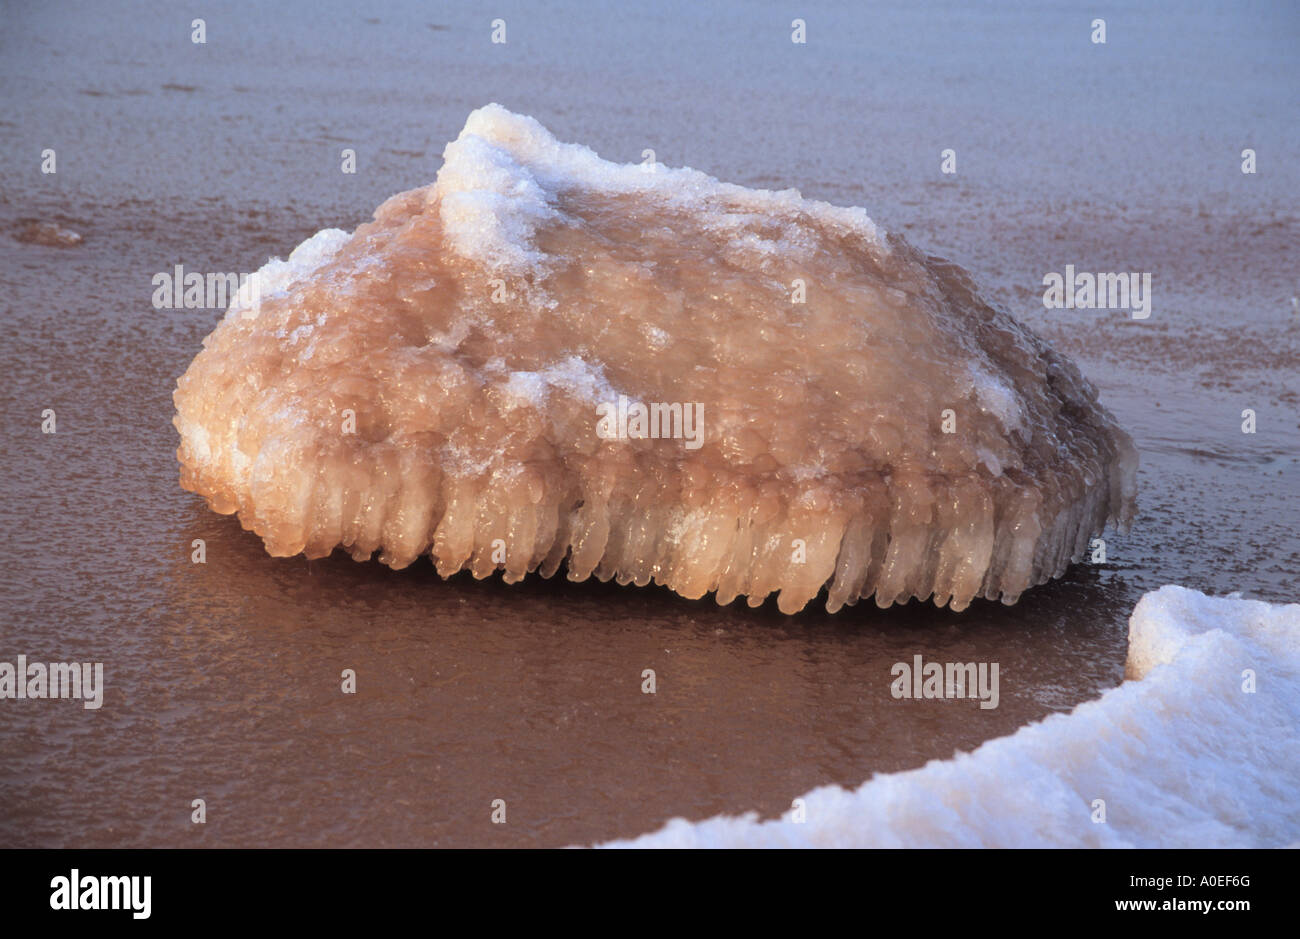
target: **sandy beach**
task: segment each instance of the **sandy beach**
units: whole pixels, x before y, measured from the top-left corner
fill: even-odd
[[[190,13],[143,2],[53,3],[8,9],[0,30],[0,267],[3,271],[0,407],[3,423],[0,657],[104,662],[103,708],[4,701],[0,737],[0,846],[563,846],[637,837],[678,816],[694,821],[752,810],[771,820],[809,789],[923,767],[1099,697],[1124,682],[1130,616],[1141,597],[1168,584],[1276,603],[1300,601],[1300,321],[1295,246],[1300,243],[1297,12],[1282,5],[1153,4],[1109,18],[1107,44],[1089,42],[1091,13],[1067,2],[985,8],[936,1],[868,14],[849,4],[807,7],[808,44],[791,44],[788,9],[777,4],[633,4],[614,10],[501,3],[510,41],[492,45],[490,18],[469,4],[435,11],[412,1],[371,13],[331,3],[208,4],[205,45],[191,42]],[[1140,450],[1138,516],[1129,534],[1107,533],[1105,563],[1083,563],[1009,607],[979,599],[962,614],[917,603],[882,611],[867,602],[835,615],[686,600],[662,588],[438,575],[426,560],[400,572],[346,557],[271,559],[257,538],[179,488],[172,391],[222,311],[155,308],[151,278],[163,270],[254,271],[323,228],[356,229],[388,195],[430,183],[470,111],[495,101],[621,163],[654,158],[734,182],[864,208],[881,226],[967,268],[986,294],[1078,363]],[[890,665],[913,658],[1000,663],[1000,703],[898,701],[890,692]],[[1043,276],[1065,268],[1151,273],[1151,315],[1044,308]],[[54,222],[84,239],[71,247],[18,238],[32,221]],[[354,669],[361,693],[340,702],[340,670]],[[509,803],[509,824],[490,824],[493,799]],[[340,173],[341,150],[355,149],[357,173]],[[191,824],[193,799],[206,799],[207,823]],[[656,670],[658,693],[642,694],[642,670]],[[44,410],[57,412],[57,434],[40,433]],[[41,173],[44,149],[56,150],[57,173]],[[944,149],[956,151],[956,174],[939,170]],[[1258,172],[1242,173],[1243,149],[1257,153]],[[191,563],[194,539],[205,542],[206,564]]]

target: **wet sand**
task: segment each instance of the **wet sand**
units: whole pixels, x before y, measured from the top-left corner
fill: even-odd
[[[0,407],[3,423],[0,657],[105,662],[105,706],[92,713],[74,702],[0,701],[0,846],[562,845],[638,835],[677,815],[693,819],[754,808],[774,817],[810,787],[923,765],[1094,697],[1123,680],[1127,616],[1140,595],[1165,583],[1293,602],[1300,561],[1300,319],[1293,311],[1300,135],[1294,116],[1296,14],[1265,9],[1228,20],[1171,6],[1113,22],[1107,48],[1086,44],[1086,13],[1049,7],[1030,14],[940,6],[858,22],[849,11],[809,11],[810,47],[789,49],[786,12],[647,8],[624,15],[504,7],[511,41],[494,49],[479,12],[339,15],[214,7],[207,48],[188,42],[188,14],[174,23],[135,3],[18,10],[1,25],[0,267],[4,272]],[[962,615],[923,606],[795,615],[682,599],[661,588],[437,577],[426,562],[400,573],[345,558],[272,560],[257,539],[178,488],[170,392],[220,312],[153,309],[151,276],[178,263],[200,271],[251,271],[323,227],[355,228],[386,195],[430,181],[467,112],[494,99],[613,159],[640,160],[642,150],[750,186],[798,186],[806,196],[864,206],[879,223],[965,265],[992,296],[1077,361],[1143,452],[1134,532],[1107,538],[1108,563],[1081,566],[1008,608],[979,600]],[[1153,272],[1156,308],[1145,323],[1120,313],[1044,310],[1041,277],[1072,262],[1081,269]],[[890,665],[918,654],[929,660],[1000,662],[1001,706],[890,698]],[[26,219],[55,220],[85,237],[70,249],[16,241]],[[938,174],[938,150],[958,149],[958,176]],[[339,174],[339,148],[358,148],[358,175]],[[1261,153],[1258,177],[1238,172],[1244,145]],[[1202,64],[1227,49],[1236,66],[1213,76]],[[41,176],[39,152],[55,146],[60,172]],[[1257,410],[1259,433],[1242,435],[1240,410]],[[58,434],[40,434],[42,409],[58,412]],[[507,825],[490,824],[492,799],[507,800]],[[357,671],[358,694],[339,693],[343,668]],[[192,799],[207,800],[207,824],[190,824]],[[658,694],[640,693],[644,668],[656,669]],[[194,538],[206,540],[207,564],[189,563]]]

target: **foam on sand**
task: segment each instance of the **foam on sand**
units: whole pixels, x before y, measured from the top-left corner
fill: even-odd
[[[964,754],[911,771],[878,775],[853,792],[831,785],[804,795],[807,822],[757,820],[754,812],[739,818],[721,817],[693,824],[677,818],[655,833],[607,846],[624,847],[1278,847],[1300,840],[1300,604],[1278,605],[1232,598],[1216,598],[1170,585],[1143,597],[1131,615],[1127,682],[1066,715],[1055,715]],[[1094,824],[1092,802],[1105,800],[1106,822]],[[1243,670],[1255,671],[1256,692],[1243,691]]]
[[[880,230],[862,210],[727,184],[694,170],[607,162],[585,147],[559,142],[536,121],[493,105],[472,113],[432,186],[393,196],[353,235],[327,229],[261,272],[261,303],[235,303],[180,381],[175,394],[182,484],[260,535],[271,555],[321,557],[338,548],[400,568],[427,554],[445,577],[462,569],[515,582],[531,572],[665,585],[687,597],[759,603],[776,592],[781,611],[796,612],[824,590],[831,611],[871,596],[880,607],[917,597],[962,610],[976,595],[1013,603],[1025,589],[1062,573],[1109,522],[1125,524],[1134,513],[1136,451],[1077,368],[1013,318],[983,301],[965,271]],[[655,410],[648,427],[622,421],[628,405]],[[620,434],[602,433],[602,409],[618,406]]]

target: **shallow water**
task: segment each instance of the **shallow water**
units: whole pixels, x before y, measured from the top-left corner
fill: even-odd
[[[0,701],[0,845],[559,845],[641,834],[677,814],[693,819],[754,808],[774,816],[808,788],[922,765],[1093,697],[1123,680],[1127,615],[1140,595],[1164,583],[1292,601],[1300,558],[1300,429],[1296,415],[1300,320],[1293,311],[1300,135],[1295,115],[1297,13],[1272,7],[1166,5],[1112,19],[1107,47],[1087,43],[1088,10],[925,4],[867,19],[853,8],[807,8],[811,44],[791,46],[783,7],[653,5],[612,13],[502,5],[510,42],[493,48],[485,16],[473,8],[441,12],[307,14],[307,5],[210,5],[207,47],[188,42],[188,13],[172,22],[140,2],[8,8],[0,30],[0,268],[4,273],[0,403],[3,425],[0,659],[104,661],[108,692],[99,712],[67,702]],[[387,194],[428,182],[468,111],[494,99],[613,159],[640,161],[643,149],[735,182],[864,206],[879,223],[965,265],[993,296],[1077,361],[1142,450],[1138,520],[1131,535],[1107,537],[1108,563],[1079,567],[1010,608],[979,601],[962,615],[921,606],[785,616],[612,585],[440,579],[423,563],[401,573],[348,560],[271,560],[257,539],[178,488],[170,391],[220,313],[152,308],[150,277],[179,263],[201,271],[251,271],[322,227],[355,228]],[[1118,313],[1043,310],[1041,277],[1069,263],[1083,270],[1152,271],[1156,310],[1142,323]],[[890,665],[919,654],[928,660],[1000,662],[1001,705],[890,698]],[[26,219],[55,220],[86,238],[73,249],[14,240]],[[938,174],[939,149],[958,149],[958,176]],[[339,148],[358,148],[358,175],[339,174]],[[1241,147],[1259,150],[1260,175],[1239,173]],[[38,173],[43,147],[58,149],[58,175]],[[341,669],[357,670],[358,695],[339,694]],[[190,825],[190,801],[207,799],[208,824]],[[1241,434],[1241,409],[1258,411],[1258,434]],[[207,565],[189,563],[192,539],[207,540]],[[42,409],[57,410],[58,434],[40,434]],[[491,801],[507,800],[508,824],[490,824]],[[640,693],[644,668],[656,669],[658,694]]]

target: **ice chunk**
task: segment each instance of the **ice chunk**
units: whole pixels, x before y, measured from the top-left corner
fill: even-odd
[[[237,314],[245,318],[254,318],[260,310],[260,300],[265,297],[283,296],[292,285],[308,277],[333,256],[351,236],[339,229],[326,229],[318,232],[293,250],[287,260],[272,259],[257,272],[254,278],[243,284],[226,312],[227,318]],[[298,327],[295,333],[301,330],[309,331],[315,323]]]
[[[1143,597],[1131,616],[1127,682],[1066,715],[1056,715],[947,761],[934,761],[915,771],[878,775],[852,793],[833,785],[803,795],[805,821],[721,817],[694,824],[677,818],[656,833],[610,846],[661,847],[1282,847],[1300,842],[1300,805],[1294,797],[1300,777],[1300,606],[1208,596],[1170,585]],[[1105,800],[1105,823],[1094,823],[1094,800]],[[1247,669],[1255,674],[1254,691],[1247,691]]]
[[[321,556],[337,548],[401,568],[427,552],[444,575],[467,568],[480,578],[500,569],[511,582],[533,572],[666,585],[684,596],[759,602],[776,592],[781,610],[795,612],[824,590],[832,611],[869,596],[882,606],[916,597],[962,609],[977,595],[1013,603],[1024,589],[1061,573],[1109,520],[1127,523],[1133,512],[1135,452],[1078,369],[1009,316],[982,301],[964,271],[881,231],[862,211],[723,183],[695,170],[607,163],[587,148],[559,142],[537,122],[493,105],[472,113],[432,186],[393,196],[353,235],[327,229],[261,271],[257,304],[241,296],[179,382],[175,397],[182,484],[263,537],[271,554]]]
[[[82,244],[83,239],[80,234],[53,221],[43,221],[27,220],[22,225],[14,237],[21,242],[58,247],[74,247]]]

